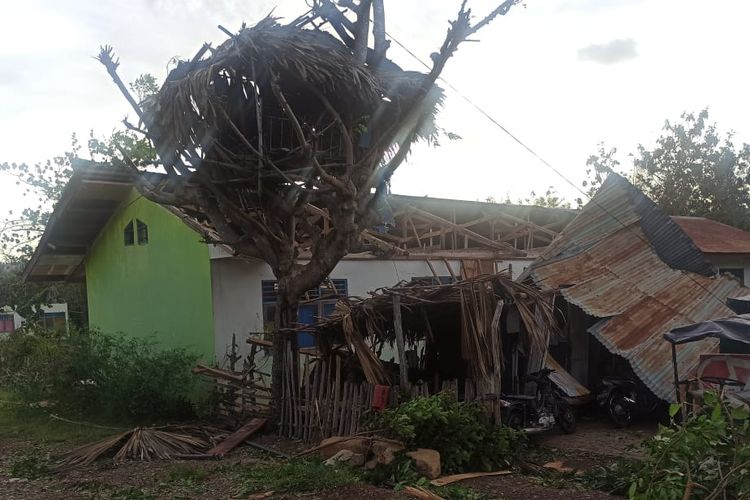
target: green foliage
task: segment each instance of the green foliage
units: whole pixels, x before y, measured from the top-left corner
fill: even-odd
[[[277,493],[292,492],[298,493],[324,491],[359,482],[360,478],[359,471],[350,468],[326,466],[322,462],[315,460],[293,460],[280,463],[255,464],[242,470],[238,476],[242,484],[240,490],[235,496],[243,497],[255,492],[272,490]]]
[[[50,471],[46,463],[34,456],[28,456],[15,461],[10,466],[8,472],[12,477],[23,478],[33,480],[50,474]]]
[[[169,470],[169,481],[187,487],[191,488],[199,485],[207,479],[208,475],[207,471],[192,466],[184,465],[178,465]]]
[[[62,410],[138,421],[145,419],[162,419],[191,416],[193,412],[191,401],[198,393],[197,387],[198,381],[190,371],[198,357],[180,349],[161,350],[152,341],[115,335],[106,335],[95,331],[66,334],[40,331],[33,334],[14,332],[0,342],[0,383],[21,395],[28,401],[53,400]]]
[[[479,405],[471,403],[459,403],[449,394],[438,394],[428,397],[415,398],[399,406],[373,415],[368,423],[370,429],[384,430],[385,435],[404,441],[408,447],[432,448],[440,452],[443,470],[449,473],[460,472],[468,470],[494,470],[509,463],[523,447],[525,439],[522,433],[506,427],[496,427],[485,422],[482,409]]]
[[[130,88],[135,94],[139,103],[158,92],[159,88],[156,78],[150,74],[142,74],[129,84]]]
[[[746,215],[750,209],[750,145],[735,146],[732,133],[720,134],[715,124],[709,123],[708,109],[697,113],[683,113],[679,122],[667,121],[653,149],[640,145],[633,161],[634,171],[633,182],[661,208],[670,215],[701,216],[746,229],[750,229],[750,220]],[[588,158],[587,165],[588,179],[583,183],[589,195],[593,194],[610,171],[619,171],[619,162],[615,159],[616,149],[607,150],[601,143],[597,153]]]
[[[638,461],[621,461],[608,468],[600,468],[588,473],[584,480],[588,485],[641,500],[663,500],[680,499],[684,497],[686,489],[690,489],[694,498],[746,498],[750,493],[750,421],[747,411],[740,409],[728,409],[713,392],[705,395],[706,410],[697,415],[688,417],[683,424],[660,428],[656,436],[644,442],[645,459]]]

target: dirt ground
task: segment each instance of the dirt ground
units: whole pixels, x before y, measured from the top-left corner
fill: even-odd
[[[60,500],[107,499],[122,500],[191,499],[221,499],[248,498],[238,495],[238,470],[269,461],[268,455],[248,446],[240,447],[222,461],[167,461],[147,463],[134,462],[117,465],[105,461],[90,466],[28,480],[11,476],[10,465],[22,458],[35,457],[45,462],[71,447],[69,443],[36,443],[21,435],[0,437],[0,498],[11,500],[41,499]],[[534,436],[531,441],[544,451],[537,462],[558,462],[574,471],[586,470],[630,453],[627,448],[655,432],[656,426],[641,424],[627,430],[615,429],[605,421],[581,421],[578,430],[574,435],[552,434]],[[460,483],[490,498],[515,499],[575,499],[594,500],[614,498],[606,494],[583,489],[568,481],[546,481],[537,477],[515,473],[511,475],[476,479]],[[341,499],[381,499],[406,498],[403,494],[365,484],[355,484],[319,493],[277,495],[272,498]],[[259,439],[264,444],[291,454],[302,448],[301,444],[279,439],[274,436],[264,436]],[[180,477],[174,472],[184,468],[200,471],[200,480]]]

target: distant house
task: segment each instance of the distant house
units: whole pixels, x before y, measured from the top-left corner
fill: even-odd
[[[51,330],[67,330],[69,326],[68,306],[64,303],[55,303],[41,306],[42,312],[38,322],[41,327]],[[13,332],[25,324],[27,320],[8,306],[0,308],[0,334]]]
[[[671,217],[693,241],[706,258],[710,262],[716,267],[716,271],[721,274],[726,273],[734,276],[744,285],[750,285],[750,233],[734,227],[703,217],[679,217]]]
[[[234,256],[227,246],[203,243],[208,239],[216,240],[210,229],[182,210],[153,203],[136,192],[130,172],[109,168],[77,169],[68,183],[23,277],[29,281],[83,281],[87,285],[89,324],[104,331],[144,337],[154,335],[163,346],[190,348],[207,361],[222,362],[235,333],[242,349],[246,334],[271,329],[276,302],[274,277],[269,266],[262,261]],[[319,299],[300,306],[299,319],[303,324],[330,313],[338,297],[349,295],[366,296],[368,292],[406,279],[447,280],[506,269],[515,277],[524,270],[575,215],[574,210],[391,195],[383,209],[384,224],[364,234],[365,251],[345,257],[321,286],[308,292],[306,299]],[[300,345],[313,341],[302,333]]]

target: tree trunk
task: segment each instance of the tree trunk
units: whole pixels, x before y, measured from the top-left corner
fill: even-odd
[[[283,382],[288,370],[292,370],[293,378],[298,376],[297,338],[295,333],[290,331],[295,326],[297,319],[298,298],[289,287],[286,282],[288,278],[278,279],[277,302],[275,317],[275,326],[273,334],[271,395],[272,399],[272,420],[278,424],[281,413],[281,405],[285,403],[282,398],[283,392]],[[292,359],[287,359],[286,352],[287,342],[291,343]]]

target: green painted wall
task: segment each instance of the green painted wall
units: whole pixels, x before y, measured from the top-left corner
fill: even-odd
[[[214,339],[209,252],[207,245],[200,242],[200,236],[170,212],[133,191],[105,227],[93,245],[86,262],[86,278],[90,325],[106,333],[122,332],[128,335],[154,338],[165,347],[184,347],[200,355],[204,361],[214,361]],[[140,245],[124,246],[124,230],[127,224],[138,219],[148,224],[148,244]]]

